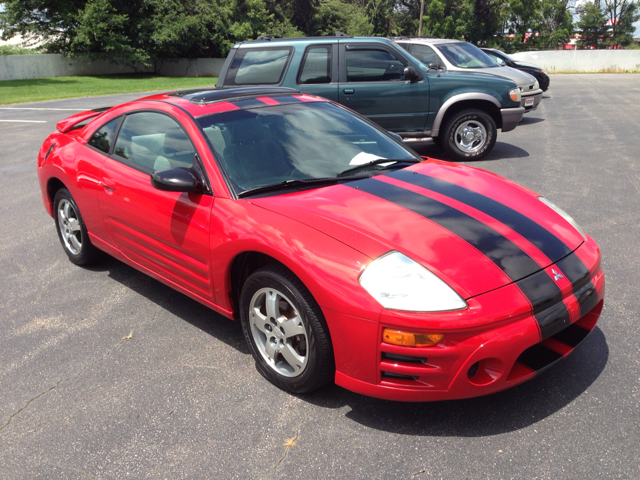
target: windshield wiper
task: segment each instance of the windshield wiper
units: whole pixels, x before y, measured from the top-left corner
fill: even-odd
[[[346,176],[350,174],[367,168],[373,166],[386,163],[398,164],[405,163],[419,163],[420,161],[416,159],[377,159],[372,161],[362,164],[354,166],[343,171],[338,174],[337,177],[341,177]],[[389,166],[385,166],[385,168],[392,166],[390,164]]]
[[[334,177],[329,178],[322,178],[300,179],[290,179],[279,183],[262,186],[243,191],[238,194],[238,198],[242,198],[248,196],[285,188],[302,186],[317,185],[331,185],[336,183],[340,180]]]

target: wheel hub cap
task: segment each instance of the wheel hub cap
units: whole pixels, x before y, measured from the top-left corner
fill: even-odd
[[[73,205],[66,199],[64,199],[58,203],[58,221],[61,237],[65,246],[72,254],[77,255],[80,253],[82,246],[82,236],[80,224],[78,219],[78,215]]]
[[[454,134],[454,140],[458,149],[466,153],[475,153],[481,150],[485,145],[487,141],[487,132],[484,126],[479,122],[474,120],[470,120],[459,125]]]
[[[278,373],[287,377],[296,377],[303,373],[308,362],[308,345],[306,332],[301,316],[290,300],[284,294],[273,288],[262,288],[255,293],[251,299],[249,316],[252,336],[259,353],[269,366]]]

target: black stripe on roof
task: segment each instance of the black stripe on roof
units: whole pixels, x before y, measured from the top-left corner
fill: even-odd
[[[393,178],[437,192],[471,206],[496,219],[524,237],[538,248],[554,262],[570,253],[570,249],[552,233],[528,217],[508,206],[479,193],[449,182],[426,175],[405,170],[399,170],[388,175]]]

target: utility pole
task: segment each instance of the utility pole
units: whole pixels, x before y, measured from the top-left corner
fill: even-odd
[[[422,32],[423,15],[424,9],[424,0],[421,0],[420,18],[419,21],[419,29],[418,36],[421,36]]]

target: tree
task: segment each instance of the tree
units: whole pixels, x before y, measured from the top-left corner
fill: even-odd
[[[541,20],[542,34],[541,43],[547,48],[552,49],[557,47],[561,43],[567,43],[573,30],[573,22],[571,13],[568,8],[569,0],[542,0],[541,5]]]
[[[594,3],[589,2],[580,7],[579,12],[579,20],[576,25],[581,32],[582,38],[578,41],[578,45],[582,47],[602,48],[602,43],[608,36],[608,30],[605,25],[606,19],[600,8]]]
[[[633,40],[633,34],[635,30],[633,23],[640,19],[640,5],[637,0],[601,0],[601,7],[608,22],[611,27],[611,44],[625,46],[630,44]]]

